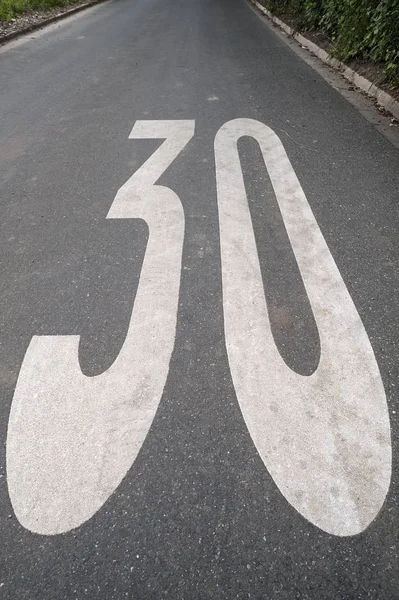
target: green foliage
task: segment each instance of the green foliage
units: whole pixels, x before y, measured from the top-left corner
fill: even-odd
[[[392,81],[396,79],[399,86],[399,0],[386,0],[378,5],[370,18],[371,26],[367,36],[368,51],[372,59],[376,61],[382,61],[386,64],[385,71],[387,75]]]
[[[0,0],[0,21],[7,21],[20,15],[20,14],[35,10],[42,10],[64,5],[70,4],[74,1],[79,1],[77,0]]]
[[[273,12],[282,16],[288,16],[293,19],[297,27],[323,33],[333,42],[335,55],[344,60],[354,58],[383,63],[387,80],[399,87],[399,0],[263,0],[264,4]]]

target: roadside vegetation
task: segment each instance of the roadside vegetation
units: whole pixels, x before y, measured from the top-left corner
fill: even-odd
[[[0,0],[0,21],[8,21],[19,16],[24,13],[41,10],[46,10],[61,6],[72,4],[80,0]]]
[[[300,30],[324,34],[331,41],[333,54],[341,60],[355,59],[379,64],[382,68],[386,80],[394,87],[399,88],[399,0],[258,0],[275,15],[282,17],[287,17],[292,20],[295,27]]]

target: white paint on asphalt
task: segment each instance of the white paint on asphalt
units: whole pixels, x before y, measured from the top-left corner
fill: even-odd
[[[184,225],[184,214],[180,200],[172,190],[154,184],[194,135],[194,121],[137,121],[130,135],[131,139],[166,138],[163,144],[119,190],[108,214],[108,218],[145,220],[149,228],[149,237],[136,297],[125,342],[114,364],[100,376],[88,377],[82,374],[78,360],[79,336],[33,336],[25,356],[14,395],[9,421],[7,441],[7,465],[9,493],[16,516],[25,528],[41,534],[58,534],[79,526],[96,513],[118,486],[136,458],[150,427],[163,392],[174,344],[179,293]]]
[[[386,399],[380,374],[369,339],[279,138],[265,124],[249,119],[237,119],[224,124],[215,139],[216,168],[221,244],[224,316],[227,351],[236,393],[246,424],[261,457],[283,495],[306,519],[327,532],[341,536],[357,534],[365,529],[379,512],[388,491],[391,473],[391,451],[390,428]],[[321,343],[321,357],[317,370],[309,377],[301,376],[290,369],[280,355],[274,341],[270,325],[256,245],[237,147],[237,140],[243,136],[252,136],[259,143],[317,324]]]

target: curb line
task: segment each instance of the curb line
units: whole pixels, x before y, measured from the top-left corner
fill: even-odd
[[[377,102],[399,120],[399,102],[387,93],[366,78],[359,74],[339,60],[334,58],[316,44],[299,33],[275,16],[256,0],[250,0],[254,5],[274,23],[279,26],[282,30],[314,54],[326,64],[337,70],[350,82],[370,96],[376,98]]]
[[[0,46],[14,39],[24,35],[42,28],[50,24],[61,20],[92,6],[100,3],[106,0],[91,0],[86,3],[70,9],[64,12],[57,15],[52,16],[37,23],[35,23],[23,29],[19,30],[13,32],[0,37]]]

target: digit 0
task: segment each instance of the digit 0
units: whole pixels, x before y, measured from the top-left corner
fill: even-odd
[[[385,392],[371,345],[361,320],[321,232],[280,140],[270,128],[255,120],[237,119],[225,124],[216,135],[215,150],[221,248],[224,317],[227,352],[236,393],[246,424],[262,460],[288,502],[308,520],[325,531],[340,536],[352,535],[363,531],[377,515],[387,494],[391,473],[391,451],[390,428]],[[321,357],[317,370],[310,376],[299,375],[288,367],[278,352],[271,330],[256,245],[236,143],[243,136],[252,136],[259,144],[318,327],[321,344]]]

